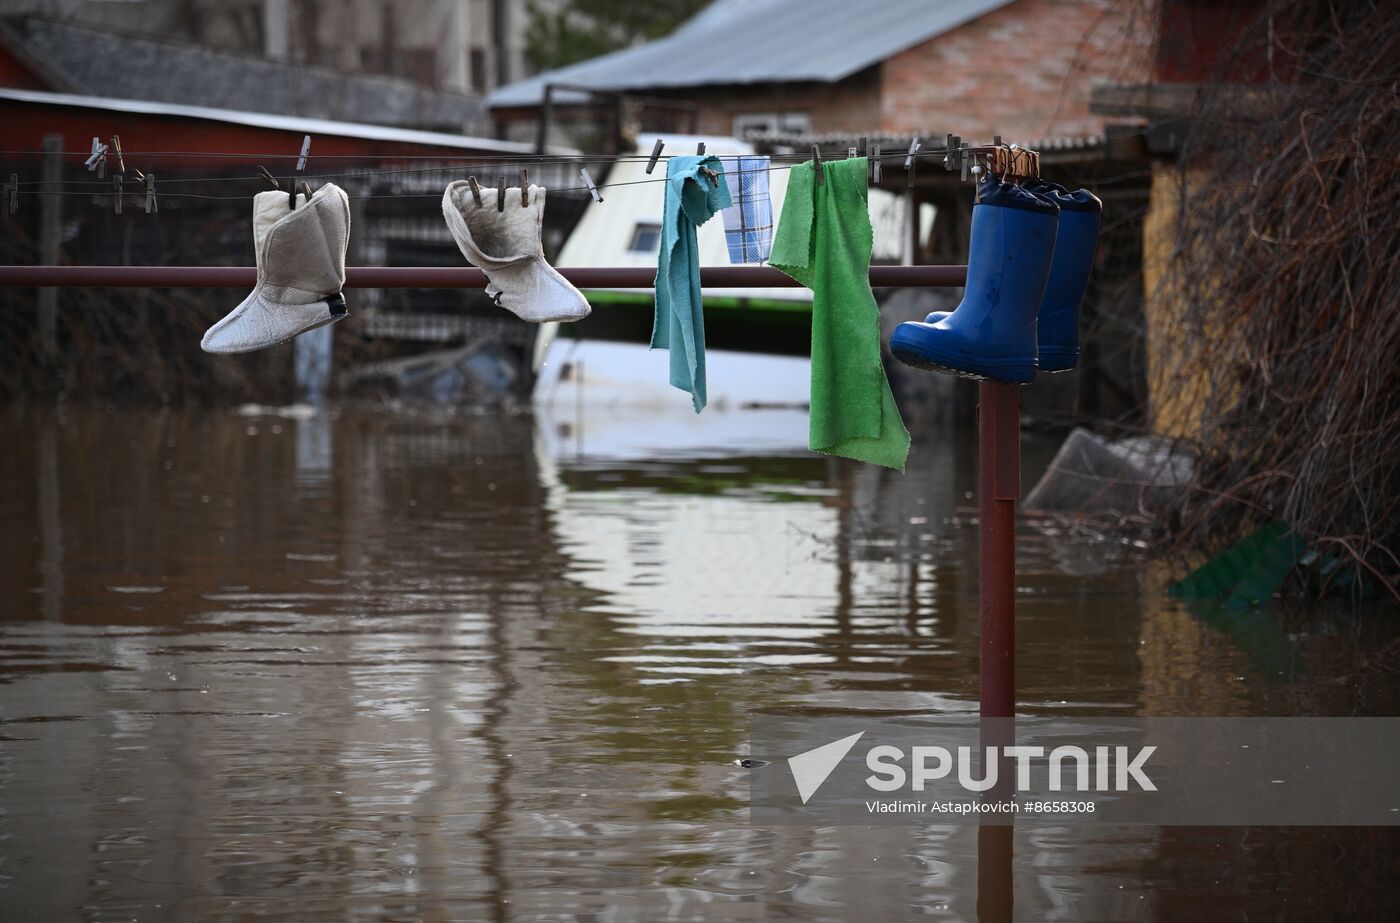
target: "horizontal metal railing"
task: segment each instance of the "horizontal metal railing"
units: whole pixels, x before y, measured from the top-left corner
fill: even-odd
[[[251,267],[178,266],[87,266],[41,265],[33,266],[0,266],[0,287],[61,287],[250,288],[256,283],[256,270]],[[487,281],[482,270],[471,267],[349,267],[346,272],[346,288],[485,288]],[[922,265],[918,266],[872,266],[869,279],[872,287],[961,287],[966,281],[966,265]],[[701,285],[716,288],[780,288],[801,287],[800,283],[775,268],[763,266],[702,267]],[[566,267],[557,270],[573,284],[582,288],[653,288],[656,270],[645,267]]]

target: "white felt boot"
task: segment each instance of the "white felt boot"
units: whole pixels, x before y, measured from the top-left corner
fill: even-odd
[[[530,185],[528,206],[522,205],[520,188],[507,189],[504,210],[497,210],[498,189],[481,188],[482,205],[477,207],[467,181],[456,181],[447,187],[442,202],[444,217],[456,243],[467,260],[484,271],[489,282],[486,292],[500,305],[528,322],[571,322],[587,317],[591,309],[584,296],[545,260],[540,239],[546,189]]]
[[[247,298],[206,332],[200,345],[208,353],[240,353],[268,347],[287,341],[304,332],[333,323],[348,314],[342,291],[345,279],[345,257],[349,238],[350,214],[347,194],[335,184],[326,184],[292,210],[287,192],[262,192],[254,199],[254,234],[257,269],[257,285]]]

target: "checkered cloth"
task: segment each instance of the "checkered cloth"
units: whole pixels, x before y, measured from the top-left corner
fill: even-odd
[[[769,157],[764,156],[720,157],[733,204],[722,211],[726,237],[731,263],[760,263],[766,261],[771,253],[774,225],[769,183]]]

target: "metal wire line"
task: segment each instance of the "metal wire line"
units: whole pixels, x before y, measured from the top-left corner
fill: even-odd
[[[650,153],[603,155],[571,154],[465,155],[319,154],[307,154],[307,160],[343,160],[446,161],[520,163],[545,163],[650,161]],[[179,157],[219,157],[256,160],[299,160],[301,154],[191,151],[130,151],[123,149],[123,158],[138,157],[174,158]],[[0,156],[20,156],[41,157],[50,152],[39,150],[0,150]],[[961,148],[921,148],[916,156],[942,155]],[[60,156],[80,158],[85,161],[93,154],[89,149],[57,152]],[[790,153],[765,155],[776,158],[808,158],[806,153],[794,152]],[[907,153],[892,149],[881,156],[905,157]],[[975,145],[968,148],[973,151],[990,149],[991,145]],[[682,154],[663,154],[658,160],[666,160],[675,156],[698,156]],[[851,145],[827,145],[838,150],[848,149]],[[704,156],[756,156],[758,155],[715,155]]]
[[[91,187],[86,191],[57,191],[35,188],[16,190],[20,195],[53,195],[91,197],[115,194],[109,180],[76,180],[72,181],[57,181],[59,185],[83,185]],[[445,167],[395,171],[359,171],[337,174],[299,174],[293,179],[320,179],[342,177],[372,177],[442,172]],[[236,201],[249,199],[250,195],[236,195],[224,196],[204,194],[156,191],[159,198],[187,198],[220,201]],[[380,199],[441,198],[440,193],[378,193],[356,194],[356,199]],[[667,182],[669,177],[654,177],[649,179],[595,184],[598,189],[616,188]],[[160,181],[162,186],[177,183],[228,183],[238,179],[226,177],[176,178]],[[591,193],[590,187],[583,185],[563,187],[545,187],[549,192],[558,194]],[[789,170],[799,163],[771,165],[761,169],[734,171],[738,173],[759,173],[774,170]],[[123,190],[122,194],[140,197],[146,193],[134,176],[132,188]],[[907,157],[905,153],[886,155],[882,152],[879,159],[882,164],[887,159],[898,160]],[[40,187],[54,185],[43,181],[20,182],[20,186]],[[728,156],[756,156],[752,155],[723,155]]]

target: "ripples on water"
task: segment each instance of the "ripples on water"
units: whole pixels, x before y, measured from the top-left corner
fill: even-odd
[[[258,914],[352,918],[832,919],[977,916],[977,829],[970,827],[752,829],[745,819],[749,712],[972,714],[976,709],[975,459],[969,437],[951,432],[915,447],[906,477],[801,451],[806,418],[777,410],[745,417],[750,455],[713,446],[645,448],[646,421],[613,421],[623,443],[549,421],[345,411],[335,415],[119,412],[7,413],[0,501],[0,913],[5,919],[235,917]],[[1019,693],[1024,713],[1082,715],[1395,715],[1394,618],[1365,612],[1268,610],[1229,621],[1194,615],[1162,597],[1165,575],[1130,549],[1023,530],[1019,552]],[[1018,919],[1316,919],[1383,912],[1398,869],[1390,830],[1019,828],[1012,873],[989,876],[985,889],[1013,888]],[[1055,445],[1028,443],[1028,479]]]

